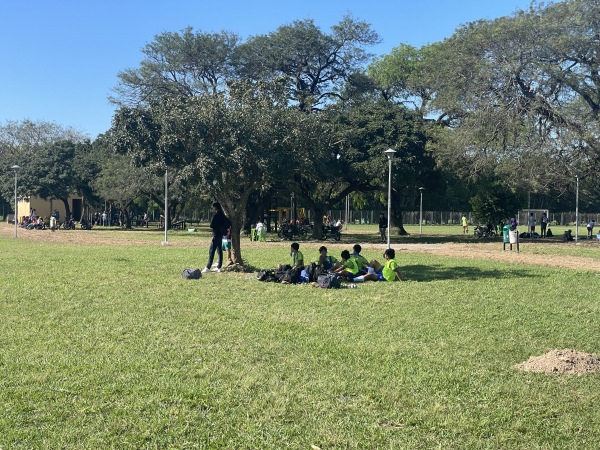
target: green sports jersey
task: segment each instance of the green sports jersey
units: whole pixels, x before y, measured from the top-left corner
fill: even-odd
[[[396,272],[395,272],[399,267],[395,259],[389,259],[391,260],[387,260],[382,270],[383,277],[388,281],[395,281],[396,279]]]
[[[360,270],[361,269],[364,267],[369,265],[369,262],[365,257],[361,255],[356,253],[352,253],[350,257],[354,258]]]
[[[345,267],[347,271],[355,275],[357,274],[359,270],[359,266],[358,266],[356,261],[355,258],[351,257],[349,259],[343,262],[343,266]]]
[[[292,260],[291,265],[292,267],[297,266],[304,266],[303,257],[303,255],[301,251],[296,252],[298,253],[292,253]]]

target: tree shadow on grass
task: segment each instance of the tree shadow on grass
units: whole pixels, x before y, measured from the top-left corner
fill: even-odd
[[[542,276],[525,268],[508,267],[505,269],[482,269],[471,266],[453,266],[451,267],[443,265],[409,265],[400,267],[403,279],[410,281],[429,282],[443,280],[453,280],[457,279],[466,280],[477,280],[486,278],[499,279],[536,278]]]

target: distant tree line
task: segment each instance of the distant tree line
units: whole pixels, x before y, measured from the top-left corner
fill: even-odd
[[[143,48],[141,65],[121,71],[111,99],[117,107],[111,128],[92,142],[73,130],[46,123],[10,122],[0,127],[1,194],[9,204],[12,194],[10,165],[22,165],[20,192],[59,200],[74,192],[84,194],[90,203],[108,199],[125,212],[135,204],[163,206],[165,170],[170,182],[168,217],[175,217],[218,200],[232,220],[234,260],[242,261],[238,231],[279,200],[294,197],[312,213],[316,238],[321,233],[320,220],[329,209],[338,208],[349,195],[354,208],[382,208],[387,202],[388,162],[383,152],[390,147],[398,152],[392,162],[392,217],[398,232],[403,233],[402,212],[418,205],[420,186],[427,189],[428,210],[470,210],[482,221],[500,222],[524,207],[573,210],[576,175],[580,181],[580,210],[600,210],[600,75],[600,4],[594,0],[568,0],[557,3],[537,3],[511,16],[465,24],[444,41],[418,48],[402,43],[388,54],[375,57],[367,51],[381,39],[366,22],[347,16],[325,33],[310,20],[295,21],[272,32],[243,40],[233,32],[209,33],[187,29],[159,34]]]

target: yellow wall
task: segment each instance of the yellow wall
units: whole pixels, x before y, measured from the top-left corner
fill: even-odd
[[[36,209],[37,215],[48,219],[56,208],[59,212],[61,222],[65,219],[66,212],[63,201],[55,199],[50,200],[46,200],[36,197],[31,197],[28,199],[20,199],[18,202],[18,210],[19,222],[22,221],[23,217],[30,215],[32,209]],[[72,212],[73,212],[73,199],[82,199],[82,197],[69,197],[68,202]]]

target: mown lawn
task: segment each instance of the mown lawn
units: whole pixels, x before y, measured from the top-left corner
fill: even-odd
[[[597,273],[528,266],[509,267],[499,262],[403,253],[400,260],[407,283],[367,283],[356,289],[333,290],[261,283],[248,274],[210,274],[197,281],[180,279],[183,267],[203,267],[207,247],[166,246],[156,245],[129,245],[55,244],[0,237],[0,319],[0,449],[58,448],[363,449],[464,448],[566,449],[597,448],[600,437],[600,374],[557,376],[517,372],[511,366],[552,349],[570,348],[598,354],[600,278]],[[255,267],[273,266],[287,257],[288,242],[279,248],[248,246],[243,255]],[[172,239],[195,239],[182,233]],[[380,257],[375,250],[367,257]]]

